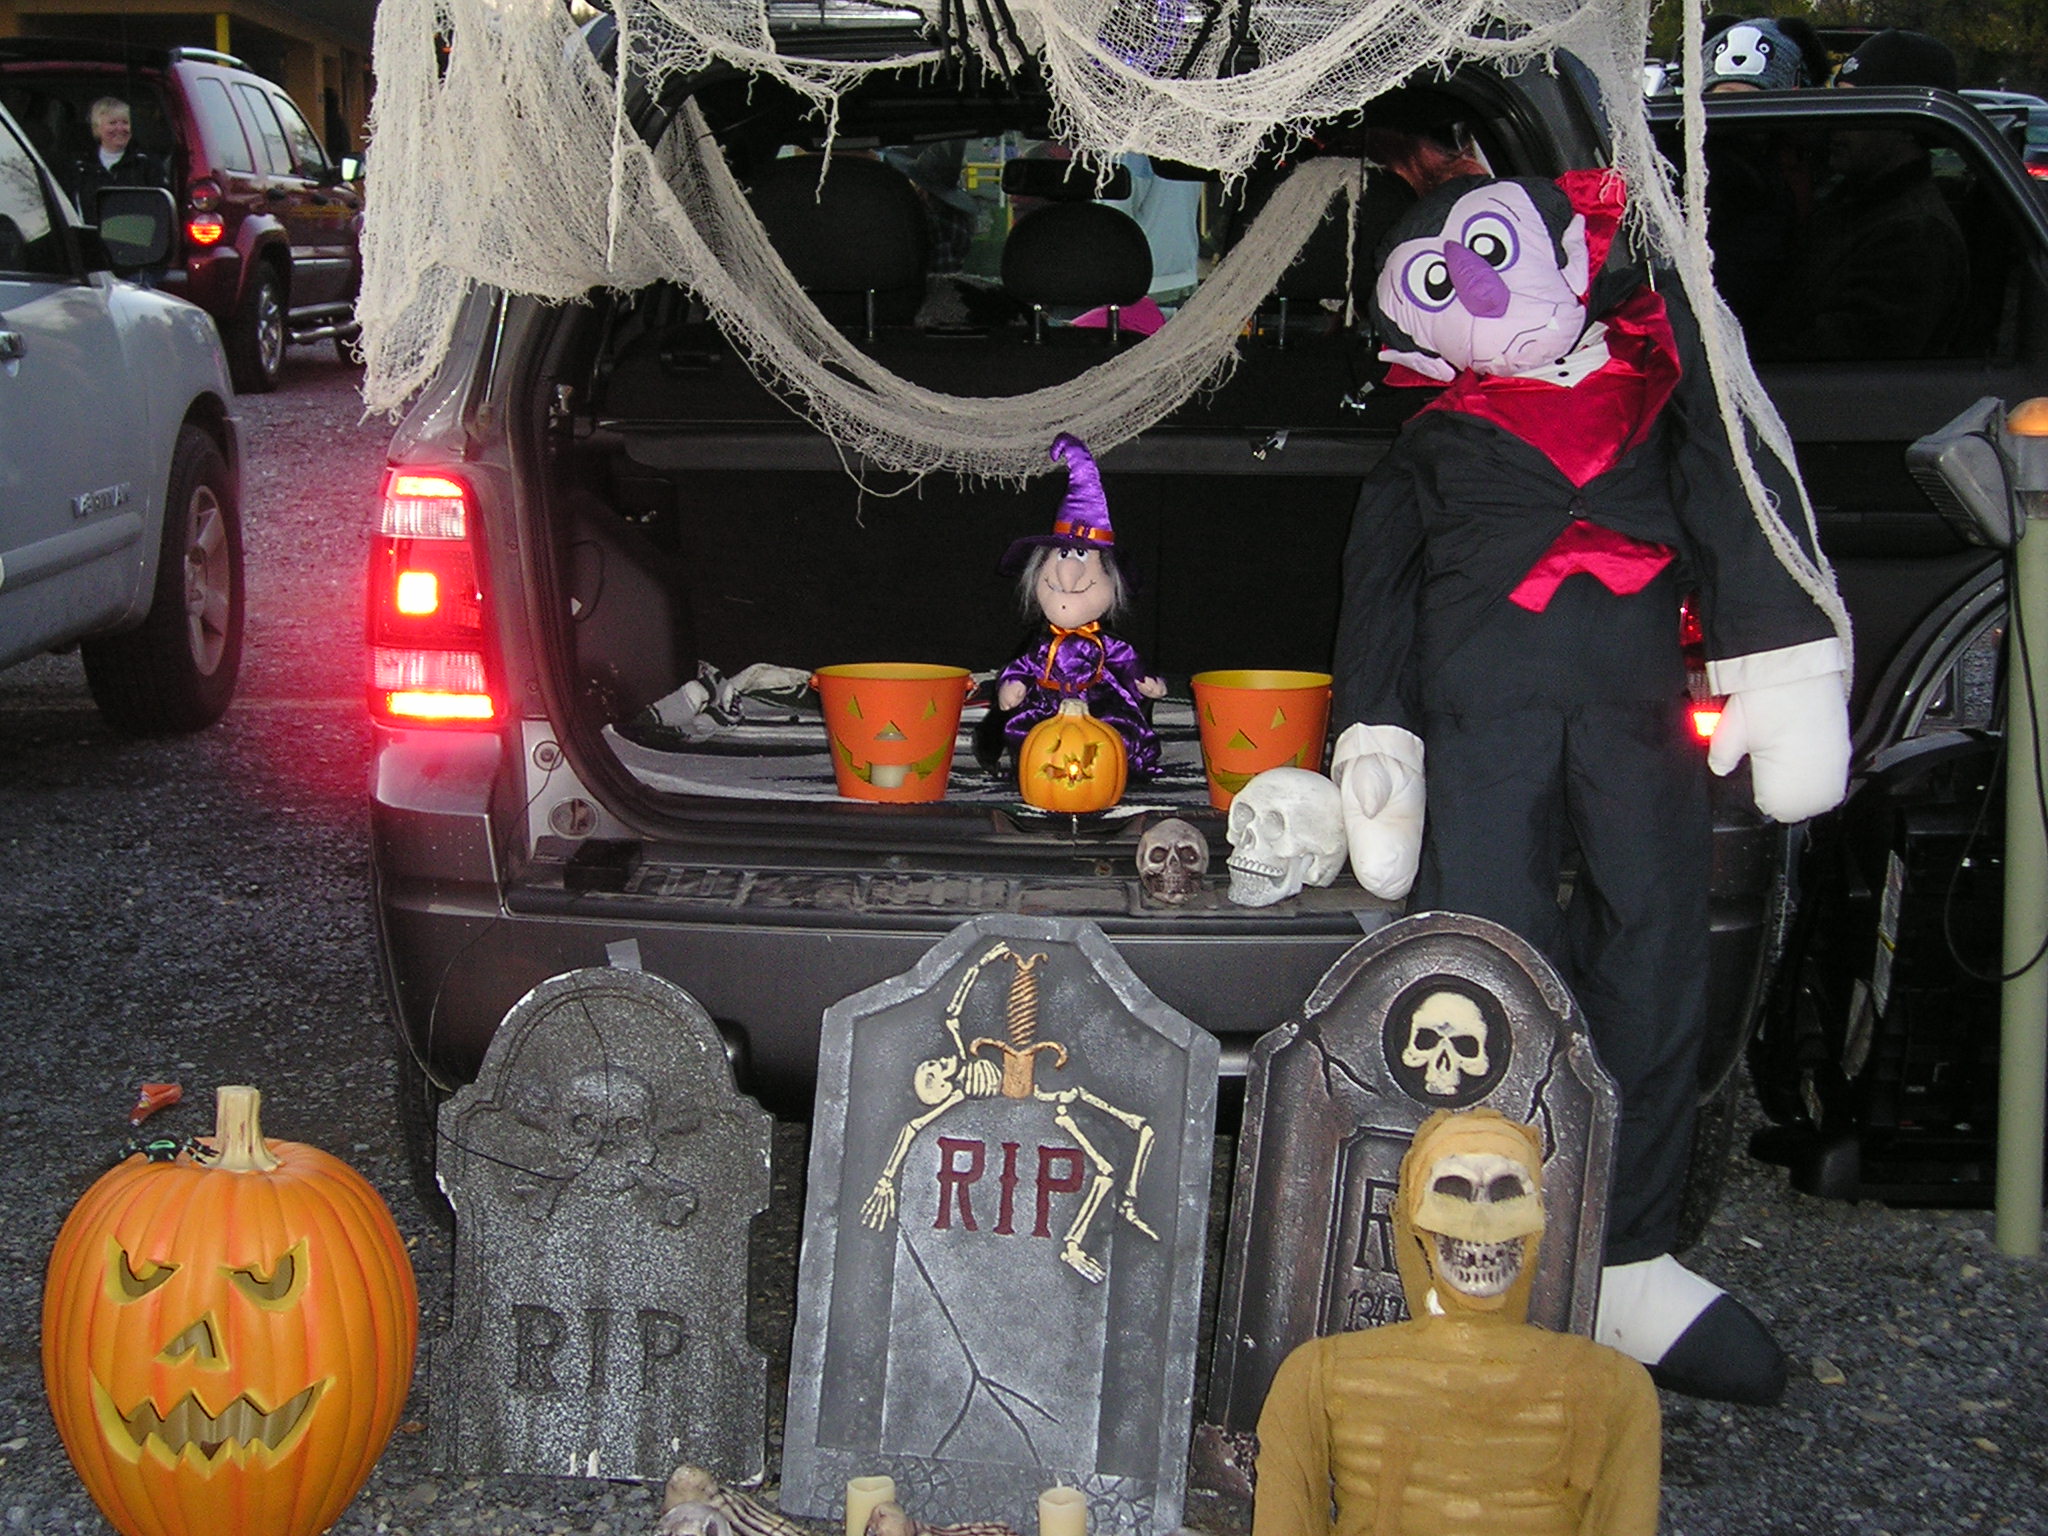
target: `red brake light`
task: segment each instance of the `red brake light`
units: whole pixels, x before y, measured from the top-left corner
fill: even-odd
[[[196,178],[188,184],[187,195],[190,206],[195,212],[210,212],[219,208],[222,198],[221,188],[217,182],[210,178]]]
[[[198,213],[191,217],[184,230],[189,241],[200,246],[212,246],[224,239],[225,223],[219,214],[212,213]]]
[[[1721,700],[1712,700],[1691,706],[1690,715],[1695,736],[1702,742],[1711,740],[1722,714]]]
[[[376,719],[392,724],[483,723],[496,720],[499,710],[489,682],[484,594],[466,485],[434,472],[394,469],[387,474],[371,558],[369,604],[369,708]]]

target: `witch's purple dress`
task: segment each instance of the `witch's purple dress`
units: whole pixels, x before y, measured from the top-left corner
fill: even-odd
[[[1133,776],[1153,776],[1159,768],[1159,739],[1143,713],[1139,681],[1147,675],[1132,645],[1090,624],[1074,630],[1051,629],[1045,640],[1012,662],[1001,673],[996,687],[1015,681],[1027,686],[1026,698],[1005,723],[1005,738],[1014,749],[1031,729],[1054,714],[1064,698],[1079,697],[1091,715],[1113,727],[1125,741],[1128,771]]]

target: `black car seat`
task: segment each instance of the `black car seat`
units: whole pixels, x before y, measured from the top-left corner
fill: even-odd
[[[871,343],[879,325],[909,325],[924,301],[929,242],[924,207],[907,176],[883,162],[842,153],[825,162],[814,156],[783,157],[770,162],[750,188],[748,198],[778,254],[827,319],[844,328],[858,327]]]
[[[1112,338],[1119,334],[1118,311],[1144,298],[1152,280],[1151,252],[1142,228],[1128,214],[1095,201],[1051,202],[1030,211],[1017,221],[1003,248],[1001,275],[1004,289],[1032,312],[1033,340],[1042,340],[1045,311],[1052,309],[1088,310],[1108,306]]]
[[[1273,332],[1274,344],[1285,347],[1289,333],[1307,320],[1320,330],[1332,326],[1331,312],[1341,315],[1349,266],[1354,315],[1365,316],[1376,279],[1376,250],[1385,233],[1416,199],[1403,182],[1388,172],[1369,173],[1358,207],[1355,238],[1350,231],[1351,205],[1348,199],[1336,198],[1275,285],[1263,313],[1278,312]],[[1285,173],[1270,171],[1250,177],[1230,228],[1229,245],[1233,249],[1270,200]]]

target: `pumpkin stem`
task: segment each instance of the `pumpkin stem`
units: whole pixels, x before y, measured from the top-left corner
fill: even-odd
[[[1089,713],[1085,700],[1075,697],[1066,697],[1061,700],[1058,712],[1063,715],[1072,716],[1085,716]]]
[[[265,1172],[280,1166],[280,1161],[269,1150],[260,1130],[260,1090],[249,1085],[226,1085],[218,1088],[216,1096],[216,1126],[213,1141],[218,1156],[209,1166],[220,1170],[238,1172]]]

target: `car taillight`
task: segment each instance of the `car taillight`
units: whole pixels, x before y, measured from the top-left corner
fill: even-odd
[[[1704,630],[1695,608],[1693,595],[1689,593],[1682,598],[1679,617],[1680,641],[1692,703],[1689,710],[1691,728],[1698,741],[1709,742],[1720,719],[1724,701],[1709,692],[1706,675]]]
[[[211,246],[221,242],[225,233],[225,222],[220,215],[212,213],[199,213],[188,219],[185,230],[188,241],[201,246]]]
[[[188,203],[194,212],[210,212],[219,208],[222,197],[221,187],[212,178],[198,178],[189,183],[187,190]]]
[[[499,716],[487,659],[486,608],[470,493],[464,483],[435,472],[394,469],[387,473],[370,565],[369,616],[370,672],[367,701],[374,718],[390,724],[489,723]]]

